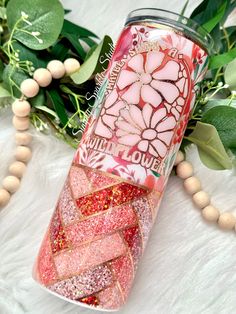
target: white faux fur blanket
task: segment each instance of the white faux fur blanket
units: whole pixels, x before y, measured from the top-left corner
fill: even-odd
[[[118,313],[123,314],[231,314],[236,313],[236,240],[234,232],[224,232],[202,220],[200,213],[193,205],[190,198],[183,190],[181,180],[175,177],[171,177],[146,251],[140,265],[128,304]],[[19,191],[13,196],[9,205],[0,212],[0,314],[19,314],[23,313],[42,314],[58,314],[93,313],[92,311],[73,305],[47,293],[36,284],[31,277],[32,266],[51,215],[71,162],[74,151],[64,144],[51,136],[45,136],[32,130],[34,135],[33,148],[33,157],[28,167]],[[183,1],[150,1],[112,0],[101,1],[91,0],[69,0],[64,2],[65,6],[74,10],[70,18],[100,34],[107,33],[115,37],[121,28],[127,12],[136,7],[149,6],[180,10]],[[235,190],[236,176],[230,171],[210,171],[201,164],[195,146],[188,150],[187,158],[193,162],[196,175],[201,178],[204,189],[212,195],[212,202],[223,211],[235,210],[236,198]],[[7,168],[12,159],[14,147],[13,132],[10,110],[3,110],[0,116],[0,182],[6,173]],[[192,7],[197,1],[190,1]]]

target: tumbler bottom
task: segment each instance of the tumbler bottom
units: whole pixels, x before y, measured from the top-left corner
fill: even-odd
[[[135,185],[125,181],[119,177],[97,170],[74,164],[71,168],[42,244],[34,267],[33,274],[34,279],[49,292],[63,299],[78,305],[104,311],[117,311],[125,304],[132,285],[137,266],[146,244],[156,213],[156,209],[159,202],[159,195],[145,187]]]

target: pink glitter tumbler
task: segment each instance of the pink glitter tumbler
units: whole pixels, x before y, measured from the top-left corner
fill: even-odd
[[[148,9],[139,9],[129,14],[125,27],[120,36],[98,95],[96,103],[77,151],[42,244],[35,264],[33,276],[35,280],[54,294],[76,304],[86,306],[94,309],[111,311],[118,310],[126,301],[132,285],[138,263],[144,251],[163,193],[186,127],[193,106],[198,85],[207,70],[208,52],[212,44],[211,39],[207,33],[192,21],[176,14],[164,10]]]

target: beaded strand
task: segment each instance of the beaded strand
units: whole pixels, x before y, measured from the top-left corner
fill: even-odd
[[[34,97],[39,93],[40,87],[46,87],[52,83],[52,79],[60,79],[65,75],[69,75],[79,69],[80,64],[75,58],[68,58],[63,63],[58,60],[53,60],[48,63],[47,68],[40,68],[35,71],[32,78],[28,78],[21,83],[20,89],[22,94],[21,98],[14,101],[12,105],[12,110],[14,115],[12,121],[13,125],[16,130],[15,141],[17,145],[14,156],[16,160],[8,167],[8,175],[2,180],[2,188],[0,188],[0,208],[6,206],[10,200],[11,196],[17,191],[20,185],[20,182],[26,169],[27,163],[30,161],[32,154],[30,146],[32,139],[32,135],[28,132],[30,125],[30,115],[31,107],[30,102],[26,99]]]

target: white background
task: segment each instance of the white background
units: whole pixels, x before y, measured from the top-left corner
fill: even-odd
[[[234,232],[224,232],[202,220],[200,213],[193,205],[190,198],[183,190],[181,180],[173,176],[169,182],[163,202],[146,251],[141,263],[128,304],[118,313],[123,314],[230,314],[236,312],[236,244]],[[15,194],[10,203],[0,214],[0,314],[19,314],[23,313],[42,314],[74,314],[81,313],[88,314],[93,312],[63,301],[41,289],[31,278],[31,269],[56,201],[66,176],[74,151],[53,137],[41,135],[32,130],[34,135],[33,148],[33,158],[23,179],[20,190]],[[68,0],[63,3],[74,11],[68,17],[79,24],[89,28],[101,36],[108,33],[115,40],[122,27],[128,12],[139,7],[159,7],[179,12],[185,1],[176,0],[172,1],[110,0]],[[188,153],[188,157],[194,164],[196,175],[201,178],[204,189],[212,195],[212,202],[224,211],[234,210],[236,202],[235,187],[235,176],[229,171],[211,171],[205,168],[199,160],[196,150],[192,148]],[[8,165],[13,158],[14,144],[13,137],[14,131],[11,125],[11,112],[6,110],[0,115],[0,181],[6,174]],[[191,9],[196,5],[198,1],[190,1]]]

